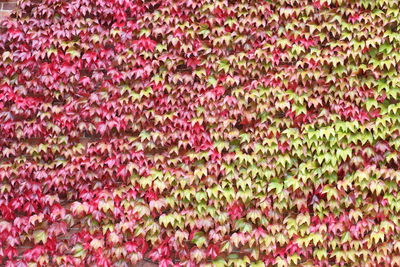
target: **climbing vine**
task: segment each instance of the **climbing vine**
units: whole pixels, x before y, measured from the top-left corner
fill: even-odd
[[[400,266],[400,162],[400,64],[399,6],[396,0],[318,0],[237,1],[191,0],[21,0],[11,16],[0,24],[0,266],[132,266],[144,259],[165,266]]]

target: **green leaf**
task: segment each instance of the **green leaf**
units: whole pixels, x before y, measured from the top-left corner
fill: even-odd
[[[379,53],[383,53],[388,54],[393,50],[393,46],[389,43],[383,43],[385,44],[381,44],[379,47]]]
[[[217,85],[217,81],[214,76],[210,76],[207,82],[207,86],[210,86],[215,87]]]
[[[212,261],[213,266],[218,267],[223,267],[227,266],[227,261],[226,263],[225,259],[221,258],[216,258],[216,259]]]
[[[268,192],[269,192],[275,189],[276,193],[278,194],[282,192],[283,188],[283,183],[280,182],[279,179],[275,178],[273,179],[272,179],[268,186]]]
[[[207,244],[207,240],[203,232],[197,232],[194,236],[192,240],[192,244],[193,242],[197,247],[201,248]]]
[[[72,58],[80,58],[81,54],[80,51],[77,50],[72,48],[69,48],[66,52],[66,53],[71,55]]]
[[[74,257],[79,258],[84,258],[86,255],[86,251],[81,244],[76,244],[73,248]]]
[[[258,262],[254,262],[249,265],[252,267],[265,267],[266,266],[264,262],[260,261],[256,261]]]
[[[218,64],[219,64],[218,71],[222,70],[227,73],[229,70],[230,65],[228,61],[226,60],[220,60]]]
[[[43,244],[47,242],[47,233],[43,230],[38,230],[34,231],[33,235],[34,239],[34,243],[37,244],[41,242],[43,243]]]

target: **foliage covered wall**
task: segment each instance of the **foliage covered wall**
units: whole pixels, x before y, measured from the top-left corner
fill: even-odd
[[[400,266],[400,194],[399,149],[400,143],[399,6],[396,0],[322,0],[240,1],[186,0],[182,1],[96,0],[20,0],[12,17],[1,22],[0,45],[0,265],[13,266],[131,266],[143,259],[165,266],[248,266]]]

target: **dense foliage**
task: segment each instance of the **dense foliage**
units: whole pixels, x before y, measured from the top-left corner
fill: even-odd
[[[162,266],[198,266],[204,264],[218,266],[286,266],[290,265],[315,266],[400,266],[400,171],[399,155],[400,137],[400,43],[398,2],[391,0],[318,0],[243,1],[185,0],[172,1],[154,0],[21,0],[12,17],[1,22],[0,41],[0,263],[9,266],[130,266],[145,258]]]

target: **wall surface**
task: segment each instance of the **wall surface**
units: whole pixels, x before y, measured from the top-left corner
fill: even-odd
[[[0,1],[0,18],[4,17],[9,15],[12,9],[13,10],[16,6],[16,1],[15,1],[9,0],[11,1]]]

